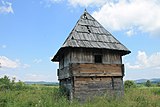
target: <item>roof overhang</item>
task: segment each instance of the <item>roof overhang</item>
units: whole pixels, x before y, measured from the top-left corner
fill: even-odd
[[[131,51],[127,50],[128,51],[124,50],[116,50],[112,49],[100,48],[93,48],[79,47],[61,47],[55,55],[51,60],[53,62],[59,62],[61,58],[62,58],[65,53],[66,52],[67,52],[72,49],[94,49],[103,50],[107,50],[108,52],[115,53],[115,52],[121,55],[122,56],[126,55],[131,53]]]

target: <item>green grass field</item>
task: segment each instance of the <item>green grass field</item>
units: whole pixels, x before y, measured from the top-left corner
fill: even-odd
[[[63,96],[63,95],[59,93],[59,89],[58,86],[50,86],[32,85],[28,85],[24,88],[19,90],[1,90],[0,93],[0,107],[160,107],[160,88],[156,87],[142,88],[137,88],[129,89],[125,90],[125,94],[123,98],[116,99],[112,98],[112,99],[105,96],[105,95],[101,97],[96,97],[94,100],[90,101],[85,102],[87,103],[81,104],[76,101],[70,102]]]

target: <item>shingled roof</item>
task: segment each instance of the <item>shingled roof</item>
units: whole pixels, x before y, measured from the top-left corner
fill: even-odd
[[[82,14],[80,18],[71,32],[68,37],[65,41],[62,46],[58,51],[57,53],[52,60],[53,61],[58,61],[59,54],[66,48],[92,48],[103,49],[110,50],[121,51],[122,55],[128,54],[131,52],[122,44],[109,32],[96,20],[85,10],[83,14]]]

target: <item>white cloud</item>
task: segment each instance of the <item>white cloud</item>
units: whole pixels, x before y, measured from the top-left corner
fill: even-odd
[[[33,74],[26,74],[24,77],[24,81],[47,81],[49,77],[49,74],[47,77],[47,75]]]
[[[6,68],[15,68],[19,67],[19,63],[16,61],[14,61],[4,56],[0,56],[0,61],[2,69],[3,67]]]
[[[75,7],[78,6],[86,7],[95,6],[101,6],[107,2],[107,0],[68,0],[69,4]]]
[[[45,4],[46,7],[51,7],[52,4],[56,3],[60,3],[61,1],[65,1],[63,0],[41,0],[40,3],[41,4]]]
[[[21,67],[25,68],[29,68],[31,66],[28,64],[23,64],[23,66]]]
[[[0,45],[0,48],[4,49],[8,47],[7,46],[3,44],[4,45]]]
[[[143,51],[138,51],[138,53],[135,64],[126,63],[126,67],[129,69],[149,69],[147,68],[152,69],[160,69],[160,52],[154,53],[153,54],[149,56]]]
[[[57,2],[55,3],[60,2],[63,0],[45,0],[52,3],[53,3]]]
[[[0,56],[0,65],[2,69],[8,68],[12,68],[13,69],[21,67],[22,68],[27,68],[31,66],[27,64],[22,64],[19,59],[13,60],[10,59],[5,56]]]
[[[75,7],[79,6],[82,7],[93,7],[94,6],[99,7],[108,2],[108,0],[66,0],[70,6]],[[63,1],[66,1],[64,0],[43,0],[40,2],[41,4],[46,3],[49,8],[52,4],[56,3],[59,3]]]
[[[42,59],[34,59],[33,63],[34,61],[34,63],[38,63],[42,62]]]
[[[155,35],[160,33],[160,1],[158,0],[117,0],[117,2],[109,2],[105,4],[97,11],[93,12],[93,16],[100,22],[108,29],[117,31],[122,30],[128,30],[131,28],[136,28],[141,31],[143,32],[147,32]],[[132,33],[130,30],[129,35]]]
[[[128,31],[125,33],[129,36],[136,34],[133,29],[143,32],[153,35],[159,36],[160,32],[160,0],[66,0],[70,5],[70,6],[74,7],[78,6],[83,7],[99,7],[99,9],[95,11],[94,11],[92,15],[106,28],[113,31]],[[65,0],[43,0],[43,2],[47,3],[48,7],[49,7],[54,3],[58,3]]]
[[[128,37],[129,35],[129,37],[134,35],[135,33],[136,32],[132,29],[128,30],[126,33]]]
[[[12,7],[12,3],[5,1],[1,0],[2,5],[1,3],[0,6],[0,13],[12,13],[13,15],[14,12]]]
[[[7,47],[6,45],[2,45],[2,47],[3,49]]]

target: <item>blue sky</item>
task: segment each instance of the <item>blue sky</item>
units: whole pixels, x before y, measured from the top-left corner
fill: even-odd
[[[86,7],[87,11],[96,19],[110,32],[123,44],[129,49],[130,49],[132,53],[123,57],[123,62],[125,65],[125,80],[128,79],[134,80],[144,78],[148,79],[153,78],[160,78],[160,11],[160,1],[158,0],[101,0],[22,0],[0,0],[0,61],[1,65],[0,72],[0,76],[8,75],[8,76],[17,78],[17,80],[28,81],[57,81],[57,77],[56,70],[58,67],[58,63],[54,63],[50,61],[53,56],[61,46],[73,28],[83,12]]]

